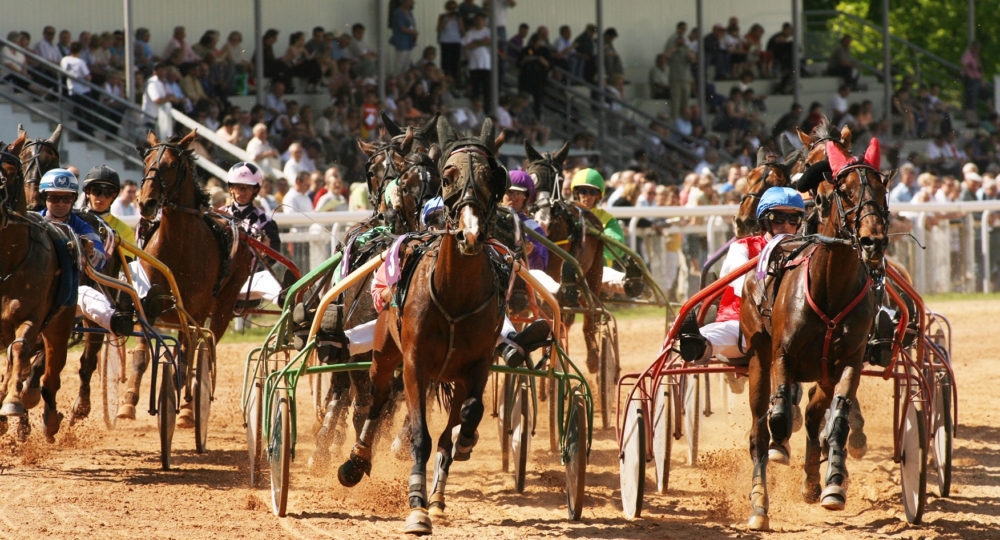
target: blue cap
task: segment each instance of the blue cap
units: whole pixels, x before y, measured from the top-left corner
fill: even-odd
[[[757,213],[756,215],[759,220],[767,211],[777,210],[792,211],[801,213],[805,213],[805,204],[800,194],[794,189],[787,187],[771,187],[762,195],[758,204]]]
[[[424,205],[421,214],[421,224],[426,227],[428,217],[436,212],[443,211],[445,207],[443,199],[440,195],[427,201]]]

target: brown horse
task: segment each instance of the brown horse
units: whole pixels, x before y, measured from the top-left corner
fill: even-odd
[[[849,432],[848,416],[859,383],[868,335],[876,308],[871,276],[881,280],[888,223],[885,182],[876,169],[864,164],[844,167],[829,180],[821,180],[815,192],[821,220],[818,240],[801,254],[802,262],[786,271],[773,296],[753,278],[745,281],[743,297],[756,300],[741,304],[741,331],[749,340],[753,353],[750,368],[750,405],[753,418],[749,449],[754,463],[749,528],[759,530],[769,528],[766,474],[769,445],[783,445],[793,430],[789,390],[792,383],[817,381],[805,414],[807,437],[803,494],[808,503],[821,500],[825,509],[843,509],[846,502],[845,482],[847,477],[845,446]],[[820,494],[819,472],[820,454],[820,429],[827,409],[831,414],[825,432],[830,454],[825,487]],[[850,155],[843,145],[829,137],[837,152]],[[850,134],[845,131],[841,139],[848,142]],[[767,430],[761,425],[767,419]]]
[[[20,153],[24,178],[24,188],[27,210],[40,211],[44,206],[39,197],[38,187],[42,176],[50,170],[59,166],[60,159],[59,154],[59,147],[62,131],[62,126],[60,123],[48,139],[27,139]],[[18,129],[18,136],[27,135],[20,123]]]
[[[529,163],[526,170],[535,182],[537,192],[550,193],[550,197],[543,197],[539,209],[536,213],[536,220],[546,229],[546,237],[574,257],[584,272],[584,276],[577,276],[573,267],[556,256],[550,256],[546,273],[562,285],[558,296],[561,304],[568,307],[587,305],[586,300],[580,296],[577,286],[584,285],[589,289],[591,298],[599,298],[601,290],[604,264],[604,245],[600,236],[588,231],[585,222],[589,222],[601,231],[604,225],[593,214],[577,205],[562,199],[561,180],[562,166],[569,152],[568,142],[555,154],[548,153],[542,154],[525,141],[526,154]],[[584,313],[584,325],[583,330],[587,352],[586,368],[592,373],[597,372],[601,351],[598,336],[598,321],[590,311]],[[574,317],[570,316],[562,319],[571,325]]]
[[[11,146],[0,146],[0,237],[0,261],[4,262],[0,285],[0,343],[7,348],[7,368],[0,385],[0,432],[6,432],[8,416],[18,417],[21,422],[18,435],[23,441],[27,436],[29,428],[25,411],[44,399],[45,438],[52,443],[63,418],[56,408],[56,396],[61,384],[60,374],[66,362],[67,347],[74,320],[76,298],[70,298],[61,305],[56,305],[60,287],[61,264],[57,257],[55,245],[48,232],[49,227],[36,215],[28,216],[23,189],[20,155],[27,136],[22,132]],[[28,380],[32,375],[32,358],[40,335],[46,352],[40,390]],[[81,245],[73,239],[70,254]]]
[[[451,462],[468,460],[478,438],[476,432],[484,411],[482,399],[503,317],[506,284],[498,273],[486,242],[495,208],[509,184],[506,173],[495,161],[496,148],[504,141],[494,138],[492,121],[486,120],[480,138],[458,139],[446,119],[439,120],[439,140],[444,148],[442,182],[447,214],[447,230],[426,247],[426,254],[415,264],[404,306],[393,306],[380,315],[375,333],[374,362],[370,372],[374,387],[374,402],[360,438],[347,461],[340,468],[337,475],[344,486],[355,486],[371,468],[373,440],[390,393],[394,370],[402,363],[407,406],[412,426],[412,467],[408,482],[411,511],[406,528],[407,533],[428,534],[432,531],[427,502],[435,512],[443,512],[445,505],[445,486]],[[454,383],[454,400],[462,406],[451,408],[447,427],[438,440],[438,454],[431,499],[427,498],[426,465],[432,451],[426,416],[427,390],[432,381]]]
[[[734,221],[737,238],[743,238],[761,233],[760,226],[756,216],[757,209],[760,198],[769,188],[787,186],[791,183],[792,171],[800,161],[798,152],[794,153],[783,162],[768,154],[762,146],[758,151],[757,160],[757,165],[747,176],[747,191],[742,198]]]
[[[223,274],[223,264],[231,255],[223,250],[216,233],[204,214],[209,207],[207,195],[194,178],[193,152],[189,147],[197,133],[193,131],[180,139],[161,143],[151,131],[147,137],[149,148],[137,147],[145,162],[145,171],[137,201],[142,219],[153,223],[161,212],[157,227],[148,237],[143,250],[169,267],[176,281],[184,308],[199,326],[204,326],[206,319],[211,318],[210,329],[217,342],[221,339],[234,315],[234,308],[241,290],[249,275],[253,256],[246,244],[236,239],[235,255],[228,265],[229,273]],[[119,418],[134,419],[141,379],[148,365],[147,345],[141,339],[133,355],[124,402],[119,411]],[[150,280],[150,296],[157,290],[170,290],[166,278],[143,260],[142,266]],[[193,415],[189,383],[178,422],[181,427],[193,427]],[[187,363],[182,367],[188,374],[192,373],[194,344],[184,342],[185,333],[181,331],[182,357]],[[187,324],[176,310],[168,310],[159,317],[168,324]]]

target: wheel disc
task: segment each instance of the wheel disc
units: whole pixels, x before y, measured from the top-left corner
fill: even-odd
[[[101,362],[102,398],[104,413],[104,421],[108,429],[115,429],[117,414],[119,406],[119,387],[122,382],[123,368],[125,353],[125,340],[108,337],[102,349]]]
[[[564,456],[566,475],[566,486],[568,517],[572,520],[578,520],[582,515],[585,487],[587,456],[587,417],[586,404],[582,396],[577,395],[572,398],[569,411]]]
[[[672,445],[673,397],[669,390],[670,386],[665,380],[661,384],[656,396],[656,400],[654,408],[653,429],[653,445],[654,463],[656,470],[657,492],[664,495],[667,491],[669,483],[670,459]]]
[[[949,376],[945,374],[939,379],[935,394],[933,413],[933,443],[932,447],[940,496],[946,497],[950,496],[951,472],[951,462],[953,446],[953,422],[951,402],[952,398],[952,390]]]
[[[624,426],[622,445],[623,454],[620,458],[620,483],[623,508],[625,515],[630,519],[640,517],[642,507],[645,477],[645,454],[646,448],[644,423],[641,403],[633,402],[628,404]]]
[[[176,422],[177,408],[177,396],[175,390],[173,364],[165,363],[160,366],[160,389],[158,399],[158,411],[157,418],[161,450],[161,467],[165,470],[170,469],[172,439]]]
[[[198,453],[206,452],[209,420],[210,418],[214,376],[213,371],[213,350],[206,342],[200,342],[197,351],[197,371],[193,387],[194,398],[196,449]]]
[[[684,396],[684,432],[687,440],[689,464],[696,467],[698,456],[698,444],[700,432],[700,377],[697,375],[689,375],[685,377],[686,381],[686,386]]]
[[[272,406],[273,413],[271,427],[271,435],[268,447],[268,456],[270,467],[272,506],[274,514],[279,517],[285,517],[287,506],[288,485],[290,461],[290,421],[289,400],[285,390],[281,390],[274,398]]]
[[[901,473],[901,487],[904,510],[909,523],[917,523],[921,521],[924,507],[926,487],[926,465],[927,443],[923,411],[918,409],[917,402],[912,402],[906,405],[902,438],[902,453],[900,465]]]
[[[263,448],[262,441],[261,424],[263,403],[262,382],[253,382],[253,387],[250,392],[247,405],[246,427],[247,445],[249,457],[250,485],[255,488],[260,477]]]
[[[514,401],[511,411],[511,455],[513,459],[515,486],[515,490],[519,493],[523,493],[525,484],[526,467],[530,441],[530,407],[528,403],[528,388],[522,385],[519,376],[515,383],[517,388],[514,392]]]

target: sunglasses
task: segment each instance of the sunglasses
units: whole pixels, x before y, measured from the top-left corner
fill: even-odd
[[[92,187],[87,190],[87,194],[99,197],[112,197],[117,196],[118,190],[108,187]]]
[[[794,227],[797,227],[801,223],[802,217],[796,214],[791,214],[773,213],[767,213],[767,218],[770,223],[777,225],[781,225],[788,224]]]
[[[73,194],[59,195],[50,194],[46,196],[46,201],[55,204],[71,204],[75,202],[77,198],[77,196]]]
[[[576,188],[575,192],[579,195],[588,196],[600,196],[600,191],[594,188]]]

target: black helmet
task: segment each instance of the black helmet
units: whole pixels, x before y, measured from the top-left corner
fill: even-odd
[[[103,184],[111,187],[117,190],[121,190],[121,184],[119,174],[113,169],[103,165],[95,167],[89,171],[84,180],[83,185],[83,189],[85,193],[89,186],[97,184]]]

